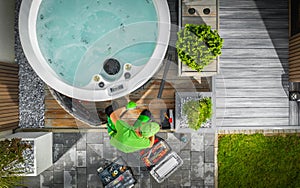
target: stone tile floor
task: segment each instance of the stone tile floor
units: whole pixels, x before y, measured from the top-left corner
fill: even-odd
[[[121,156],[132,169],[134,175],[137,181],[135,187],[139,188],[180,187],[214,187],[214,133],[207,133],[203,134],[199,133],[185,134],[186,140],[181,139],[183,134],[171,133],[159,133],[158,135],[167,141],[171,148],[179,154],[185,163],[174,173],[167,179],[163,183],[159,184],[153,179],[145,167],[141,166],[136,154],[125,154],[118,151],[109,144],[109,138],[105,132],[88,132],[84,133],[53,133],[53,166],[48,169],[36,177],[26,177],[24,184],[31,188],[46,187],[57,188],[70,188],[68,187],[77,188],[101,188],[102,184],[97,174],[96,169],[106,162],[111,160],[116,157]]]

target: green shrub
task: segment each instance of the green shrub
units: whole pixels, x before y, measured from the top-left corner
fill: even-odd
[[[24,163],[23,152],[25,150],[31,148],[31,146],[21,141],[21,139],[16,138],[12,138],[14,139],[8,140],[8,139],[0,141],[0,187],[5,187],[9,188],[19,186],[21,186],[21,182],[23,178],[23,177],[19,175],[25,170],[21,168],[16,168],[16,165]]]
[[[186,24],[184,29],[180,30],[177,34],[178,35],[178,39],[176,43],[176,47],[178,55],[181,61],[192,69],[199,72],[206,66],[214,59],[221,54],[221,49],[223,45],[223,39],[221,38],[216,30],[212,31],[210,26],[203,24],[202,25]]]
[[[207,97],[206,97],[199,100],[192,100],[185,103],[184,102],[183,108],[183,112],[186,116],[187,115],[189,127],[195,130],[198,130],[202,125],[204,123],[211,118],[212,114],[212,105],[211,98]]]

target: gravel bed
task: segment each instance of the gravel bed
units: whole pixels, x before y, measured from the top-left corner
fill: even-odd
[[[37,75],[33,70],[29,64],[25,56],[21,45],[18,28],[18,20],[19,10],[22,0],[15,0],[15,60],[19,65],[19,120],[20,118],[19,125],[20,128],[39,128],[44,127],[44,120],[45,106],[44,102],[45,94],[44,87],[45,89],[45,84]]]

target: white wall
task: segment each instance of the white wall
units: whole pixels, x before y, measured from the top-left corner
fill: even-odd
[[[0,0],[0,62],[7,62],[14,63],[15,56],[14,49],[14,19],[15,15],[14,14],[15,4],[15,0]]]

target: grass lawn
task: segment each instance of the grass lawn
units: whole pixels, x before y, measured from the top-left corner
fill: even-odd
[[[246,135],[244,134],[236,134],[232,135],[219,135],[218,152],[218,184],[219,188],[228,187],[283,187],[300,187],[300,137],[296,135],[276,136],[265,136],[261,134]]]

